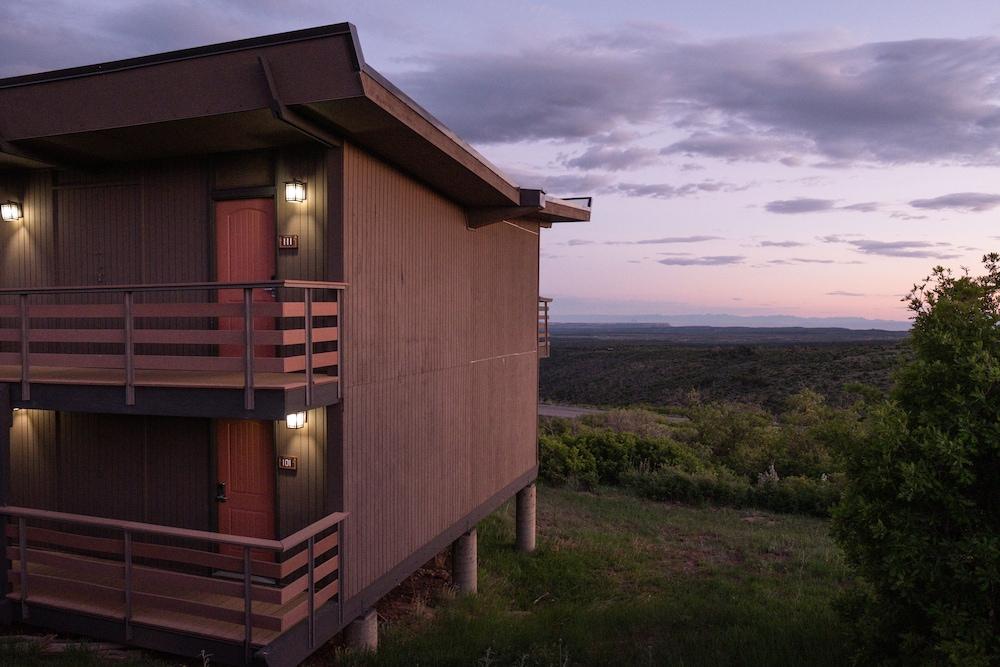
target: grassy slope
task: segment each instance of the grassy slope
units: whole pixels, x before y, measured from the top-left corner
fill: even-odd
[[[480,526],[480,595],[470,599],[441,598],[429,612],[413,614],[385,629],[377,657],[347,656],[347,663],[390,665],[644,665],[840,665],[846,662],[839,622],[829,603],[844,578],[843,566],[822,520],[735,510],[695,508],[654,503],[607,491],[598,496],[562,489],[539,488],[540,547],[536,555],[524,556],[513,552],[513,510],[506,506]]]

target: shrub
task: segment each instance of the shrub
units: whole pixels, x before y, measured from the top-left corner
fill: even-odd
[[[681,502],[695,504],[711,504],[735,507],[752,507],[779,512],[799,513],[827,517],[840,496],[840,485],[833,479],[821,480],[799,477],[793,477],[751,485],[745,478],[723,471],[691,473],[672,468],[663,468],[657,471],[633,471],[623,477],[623,483],[639,495],[653,500]]]
[[[591,453],[566,443],[563,438],[553,435],[542,435],[539,439],[539,476],[544,480],[557,485],[572,483],[587,487],[597,486],[598,478],[596,461]]]
[[[664,466],[672,466],[688,471],[700,470],[704,463],[691,448],[667,438],[639,437],[630,433],[622,433],[607,429],[595,429],[587,427],[578,427],[575,432],[566,430],[559,434],[543,434],[540,438],[540,478],[559,485],[573,480],[589,488],[597,484],[617,485],[626,472],[636,469],[656,470]]]
[[[848,443],[845,458],[847,483],[843,501],[835,513],[834,532],[860,582],[844,605],[856,625],[860,663],[869,664],[913,664],[1000,665],[1000,309],[1000,255],[986,256],[987,276],[957,278],[941,267],[911,294],[913,358],[901,368],[890,400],[871,408],[864,437]]]

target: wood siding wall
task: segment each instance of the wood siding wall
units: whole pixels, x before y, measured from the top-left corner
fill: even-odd
[[[345,529],[347,596],[356,594],[536,465],[537,358],[536,353],[538,228],[501,223],[470,232],[460,208],[355,146],[344,145],[344,217],[345,277],[350,286],[345,296],[343,429],[344,507],[351,514]]]
[[[277,234],[299,234],[299,250],[277,251],[277,278],[326,280],[326,152],[312,146],[298,146],[283,150],[138,164],[104,171],[29,171],[0,173],[0,200],[15,199],[24,203],[24,221],[0,224],[0,287],[201,282],[215,279],[213,188],[275,187]],[[135,418],[22,411],[14,422],[11,462],[15,501],[46,509],[59,509],[190,527],[209,528],[210,495],[215,484],[203,462],[214,454],[180,431],[185,421],[159,420],[155,438]],[[291,431],[276,423],[276,452],[299,457],[298,472],[276,472],[279,503],[278,528],[284,536],[321,517],[325,505],[326,411],[311,412],[307,429]],[[285,202],[282,183],[295,177],[307,182],[308,200],[300,204]],[[99,429],[111,439],[95,443],[90,435]],[[180,493],[198,503],[174,502]]]
[[[211,428],[209,420],[159,417],[144,417],[21,410],[15,414],[11,437],[11,502],[16,505],[204,530],[211,530]]]
[[[325,408],[309,411],[306,425],[301,429],[288,429],[282,422],[275,425],[275,443],[277,456],[291,456],[297,458],[298,470],[277,470],[278,516],[278,538],[284,538],[325,516],[327,422]]]
[[[276,165],[278,235],[298,235],[300,247],[296,250],[279,250],[277,264],[279,279],[326,280],[326,228],[327,212],[325,152],[314,149],[299,149],[285,152],[278,157]],[[283,183],[293,179],[305,181],[307,188],[307,198],[305,202],[285,202]]]

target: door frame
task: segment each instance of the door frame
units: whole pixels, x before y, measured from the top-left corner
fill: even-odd
[[[209,272],[214,281],[218,279],[218,252],[217,241],[218,235],[216,211],[219,203],[252,199],[271,200],[273,205],[275,237],[278,237],[278,206],[276,186],[232,190],[212,191],[208,207],[210,211],[208,236],[210,248],[209,256],[210,262]],[[209,520],[216,533],[220,533],[219,520],[219,504],[216,500],[216,486],[219,480],[218,453],[218,419],[210,419],[210,482],[206,497],[210,507]],[[274,484],[274,528],[276,537],[281,536],[280,495],[279,477],[277,467],[277,422],[271,421],[272,442],[274,453],[271,468]],[[272,249],[275,262],[275,272],[278,270],[280,256],[276,243]]]

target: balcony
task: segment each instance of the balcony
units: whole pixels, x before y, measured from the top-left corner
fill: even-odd
[[[538,302],[538,317],[537,338],[538,354],[539,358],[549,358],[551,350],[551,341],[549,325],[549,305],[552,301],[552,298],[543,297],[539,297]]]
[[[19,407],[55,410],[239,418],[272,419],[339,401],[339,305],[343,284],[300,281],[270,281],[258,283],[213,283],[78,287],[0,290],[0,382],[10,383],[12,405]]]
[[[0,507],[0,516],[6,516],[7,598],[17,619],[31,624],[64,629],[153,648],[179,649],[175,636],[189,637],[188,652],[196,656],[199,649],[214,654],[213,663],[248,664],[254,652],[293,632],[290,640],[316,646],[318,628],[343,622],[339,586],[341,524],[347,515],[334,513],[282,540],[267,540],[11,506]]]

